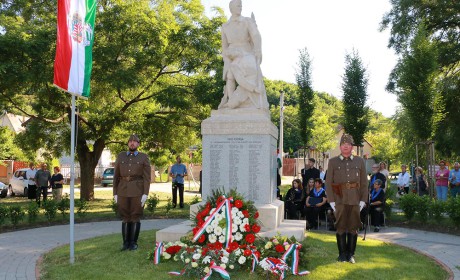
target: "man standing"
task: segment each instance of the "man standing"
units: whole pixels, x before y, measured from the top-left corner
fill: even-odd
[[[172,197],[173,208],[175,208],[177,204],[177,190],[179,190],[179,198],[180,208],[184,208],[184,178],[187,174],[186,166],[185,165],[181,163],[181,157],[177,155],[176,159],[176,163],[172,166],[170,171],[170,175],[173,179],[172,186],[172,193],[173,199]]]
[[[38,205],[40,206],[40,199],[41,195],[43,195],[43,199],[44,203],[47,199],[47,195],[48,189],[50,187],[49,183],[51,178],[51,174],[50,173],[47,169],[47,165],[46,163],[42,163],[41,165],[41,169],[36,172],[35,177],[35,182],[37,187],[36,200]]]
[[[326,189],[327,197],[331,207],[335,213],[336,221],[335,225],[337,230],[336,236],[339,253],[338,261],[343,262],[348,261],[355,264],[354,254],[356,247],[358,230],[361,226],[360,213],[368,198],[368,186],[367,177],[364,160],[360,157],[352,155],[353,143],[353,139],[351,135],[343,134],[340,141],[340,147],[341,155],[333,158],[329,161],[328,168],[328,174],[326,177]]]
[[[138,136],[134,134],[128,139],[128,147],[130,149],[126,152],[121,152],[117,157],[114,168],[113,191],[115,201],[118,205],[118,209],[122,220],[122,229],[123,245],[121,250],[137,250],[138,247],[137,242],[141,225],[140,218],[143,214],[143,208],[148,196],[150,187],[151,171],[150,163],[147,155],[138,151],[137,149],[140,143]]]
[[[459,162],[455,162],[454,165],[454,169],[451,170],[449,174],[449,181],[451,185],[451,196],[454,198],[458,196],[460,196],[460,166]]]
[[[398,176],[397,183],[399,190],[400,191],[404,191],[407,195],[409,192],[410,176],[408,172],[406,172],[407,168],[408,167],[404,164],[400,166],[402,171]]]
[[[301,169],[302,183],[302,184],[305,190],[306,188],[310,179],[315,179],[320,178],[320,171],[316,168],[314,167],[315,161],[315,159],[313,158],[309,158],[306,167],[303,169]]]
[[[28,181],[28,199],[37,199],[37,187],[35,181],[35,177],[37,170],[35,167],[33,162],[31,162],[30,161],[29,166],[30,169],[26,171],[26,178]]]

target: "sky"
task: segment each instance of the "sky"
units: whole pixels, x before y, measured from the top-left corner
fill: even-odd
[[[391,7],[389,0],[288,0],[281,1],[269,0],[243,0],[243,8],[242,15],[249,17],[253,11],[262,39],[262,49],[263,59],[261,67],[264,76],[271,80],[280,80],[295,83],[295,74],[299,57],[299,50],[306,47],[312,61],[312,85],[314,90],[320,92],[326,92],[341,99],[342,95],[341,85],[345,66],[345,55],[357,50],[367,71],[369,80],[367,92],[369,96],[367,105],[387,117],[391,117],[399,104],[395,95],[384,91],[389,75],[398,60],[393,50],[387,48],[390,31],[379,32],[379,26],[384,14],[390,11]],[[229,0],[201,0],[209,17],[215,15],[211,9],[212,5],[223,8],[227,17],[231,15],[228,6]]]

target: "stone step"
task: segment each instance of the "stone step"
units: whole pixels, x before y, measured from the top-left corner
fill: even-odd
[[[171,226],[163,229],[156,232],[156,241],[163,242],[171,242],[178,241],[182,238],[180,237],[186,236],[188,232],[192,231],[192,222],[190,221],[185,221],[175,225]]]

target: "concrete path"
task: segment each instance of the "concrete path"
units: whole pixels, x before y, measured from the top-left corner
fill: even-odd
[[[60,225],[6,233],[0,234],[0,280],[27,279],[36,279],[35,272],[36,263],[40,256],[51,249],[69,242],[69,225]],[[375,239],[397,244],[414,249],[427,255],[431,256],[446,267],[451,270],[454,279],[460,279],[460,236],[455,236],[438,233],[392,227],[382,228],[379,233],[372,232],[368,233],[368,238]],[[75,225],[75,241],[120,232],[120,221],[111,221],[109,222],[87,223]],[[166,219],[161,220],[148,220],[142,221],[142,230],[161,229],[181,222],[185,220]]]

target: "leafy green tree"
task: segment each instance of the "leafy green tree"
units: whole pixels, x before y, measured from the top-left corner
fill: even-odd
[[[368,96],[367,91],[368,79],[365,67],[364,67],[361,59],[357,51],[353,50],[352,54],[347,54],[345,58],[345,72],[343,78],[342,88],[343,94],[343,125],[346,132],[353,136],[356,146],[361,147],[363,146],[364,135],[367,129],[369,121],[368,113],[370,109],[366,106],[367,96]]]
[[[151,155],[158,150],[185,151],[188,146],[196,143],[200,121],[208,115],[211,107],[216,107],[223,88],[223,83],[217,74],[222,67],[219,29],[225,19],[222,9],[217,10],[218,16],[211,19],[204,15],[204,9],[199,0],[181,1],[166,0],[152,1],[98,0],[93,53],[92,95],[89,100],[78,100],[76,153],[81,169],[81,198],[88,200],[94,197],[94,170],[104,148],[108,147],[115,152],[125,149],[129,133],[138,133],[142,141],[141,147]],[[30,149],[45,147],[53,157],[69,150],[70,126],[70,97],[52,86],[56,31],[56,6],[54,2],[7,1],[0,6],[0,24],[3,28],[0,39],[0,103],[7,104],[7,110],[32,117],[27,126],[27,137],[22,137],[22,143]]]
[[[312,87],[311,74],[311,60],[307,49],[306,48],[299,50],[299,57],[298,68],[296,72],[296,81],[299,89],[298,100],[298,105],[299,111],[298,120],[300,131],[300,136],[302,140],[302,144],[304,148],[304,158],[305,156],[305,151],[310,143],[311,139],[312,122],[311,118],[313,114],[314,104],[314,92]]]
[[[14,142],[15,137],[14,132],[12,132],[9,128],[0,126],[0,159],[5,160],[3,159],[16,160],[26,160],[25,154],[22,151]]]

